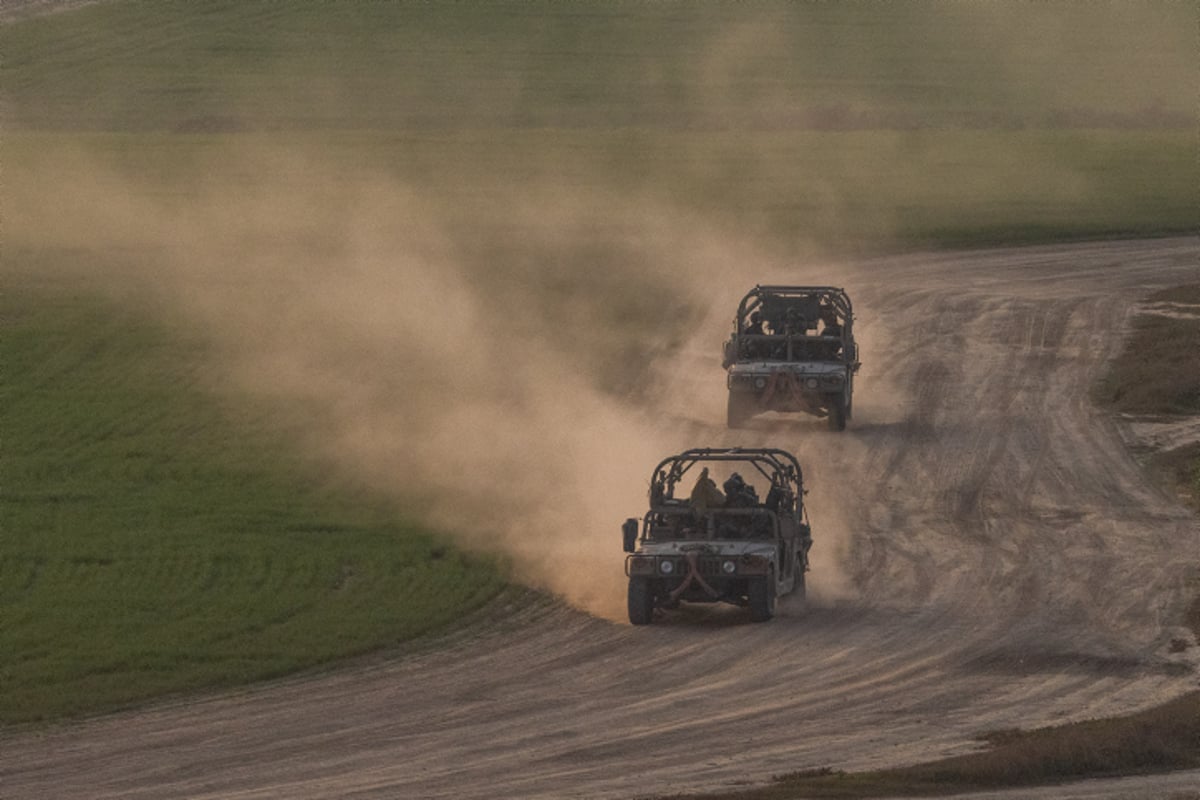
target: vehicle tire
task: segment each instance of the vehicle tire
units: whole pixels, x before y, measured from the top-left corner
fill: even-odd
[[[840,394],[830,398],[830,404],[828,420],[830,429],[836,431],[842,431],[846,429],[847,410],[846,397]]]
[[[733,429],[744,427],[745,423],[754,415],[754,409],[755,397],[750,393],[730,391],[728,396],[727,415],[727,427]]]
[[[650,581],[644,578],[630,578],[628,592],[628,613],[630,621],[633,625],[646,625],[652,621],[654,606],[654,593]]]
[[[776,599],[774,574],[772,570],[764,577],[750,579],[748,587],[748,602],[751,620],[755,622],[764,622],[769,620],[774,616]]]

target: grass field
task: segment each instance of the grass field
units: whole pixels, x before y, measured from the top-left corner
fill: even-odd
[[[427,197],[439,211],[474,218],[541,190],[588,196],[600,215],[613,206],[635,205],[721,227],[786,255],[813,250],[841,255],[901,248],[1191,231],[1197,197],[1194,7],[1174,1],[1094,10],[1068,3],[1025,6],[1017,13],[976,3],[933,9],[907,4],[356,3],[152,2],[109,0],[77,11],[0,26],[10,193],[16,210],[31,179],[43,195],[70,184],[37,181],[45,165],[84,151],[150,190],[178,196],[198,179],[257,180],[256,169],[281,168],[279,154],[349,175],[380,174]],[[229,166],[227,155],[258,151],[255,166]]]
[[[232,686],[281,675],[444,629],[494,597],[504,586],[496,565],[459,554],[379,499],[331,480],[297,458],[250,405],[230,409],[206,380],[204,346],[184,332],[146,319],[76,286],[29,279],[0,293],[0,361],[3,365],[3,547],[0,553],[0,723],[16,723],[109,710],[180,691]]]
[[[213,331],[195,327],[153,292],[159,253],[199,252],[246,265],[339,257],[349,247],[340,225],[367,207],[361,226],[397,228],[432,217],[472,279],[497,292],[532,280],[578,306],[580,297],[668,337],[688,313],[664,321],[649,301],[668,285],[625,281],[664,254],[637,249],[647,222],[705,232],[783,259],[921,248],[1195,231],[1197,203],[1195,7],[1189,3],[1021,5],[822,4],[449,3],[108,0],[78,10],[0,25],[0,152],[5,288],[0,298],[4,400],[0,569],[0,723],[26,722],[110,710],[166,694],[264,679],[439,631],[501,590],[498,566],[461,555],[387,501],[324,471],[293,444],[303,436],[258,399],[213,389]],[[623,358],[619,341],[590,353],[602,390],[620,388]],[[281,224],[264,206],[303,211]]]
[[[1019,11],[965,4],[930,9],[904,4],[553,3],[549,2],[377,3],[270,2],[109,0],[74,12],[18,23],[3,32],[7,92],[20,125],[42,129],[144,130],[263,129],[413,130],[570,128],[602,131],[620,128],[751,130],[894,128],[1135,127],[1169,125],[1185,128],[1194,120],[1195,8],[1172,0],[1094,10],[1069,4],[1028,5]]]

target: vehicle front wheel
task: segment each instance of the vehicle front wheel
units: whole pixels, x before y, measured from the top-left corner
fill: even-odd
[[[837,395],[830,398],[830,403],[828,421],[831,430],[842,431],[846,428],[846,423],[848,411],[846,399],[845,395]]]
[[[754,395],[743,392],[730,391],[728,396],[727,415],[727,428],[743,428],[745,424],[754,414],[755,399]]]
[[[748,586],[748,602],[751,620],[757,622],[764,622],[769,620],[774,616],[776,599],[774,571],[770,571],[765,577],[751,579]]]
[[[628,592],[628,611],[630,622],[634,625],[648,625],[652,620],[654,605],[654,594],[649,580],[642,578],[630,578]]]

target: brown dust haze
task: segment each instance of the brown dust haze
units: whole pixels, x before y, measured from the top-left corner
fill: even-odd
[[[738,300],[754,282],[850,284],[848,272],[835,266],[790,264],[746,242],[667,210],[594,193],[569,194],[554,186],[524,186],[447,213],[445,201],[388,181],[325,170],[318,153],[241,145],[204,164],[205,179],[187,193],[167,196],[155,184],[116,172],[79,151],[40,171],[39,184],[22,188],[13,216],[21,236],[110,255],[70,258],[71,270],[161,314],[183,319],[211,342],[216,392],[230,389],[269,401],[289,430],[303,430],[297,451],[318,458],[338,474],[395,498],[398,507],[472,550],[506,555],[518,580],[557,594],[581,609],[615,620],[624,616],[624,577],[618,527],[625,518],[643,514],[651,469],[664,456],[689,447],[770,444],[795,451],[803,465],[837,442],[818,419],[798,419],[784,434],[726,432],[723,424],[725,384],[718,357]],[[812,594],[817,601],[845,593],[836,569],[837,543],[843,539],[836,492],[809,468],[809,508],[817,540]],[[864,376],[855,406],[860,417],[873,414],[870,379]]]
[[[481,44],[481,55],[447,44],[439,51],[447,95],[464,101],[443,106],[439,96],[410,111],[431,114],[444,126],[429,134],[399,133],[385,148],[374,134],[279,131],[303,107],[305,118],[337,125],[372,118],[343,83],[359,81],[404,95],[429,55],[419,50],[385,49],[380,61],[394,70],[348,76],[337,74],[341,49],[282,51],[272,69],[248,77],[212,72],[210,88],[228,107],[209,112],[247,116],[245,132],[170,139],[154,150],[155,134],[129,146],[150,149],[123,153],[121,135],[50,138],[28,163],[5,163],[5,246],[62,252],[56,262],[172,319],[181,318],[211,341],[218,390],[269,399],[298,447],[331,470],[395,498],[397,508],[448,534],[464,547],[507,555],[517,578],[561,595],[579,607],[615,619],[623,615],[624,578],[618,531],[625,517],[641,515],[651,468],[664,456],[688,447],[771,444],[793,450],[807,470],[816,568],[810,588],[817,603],[850,591],[837,567],[839,549],[850,539],[840,509],[854,501],[843,477],[866,455],[851,436],[836,437],[814,418],[731,433],[723,428],[725,383],[718,359],[737,301],[756,282],[845,286],[855,301],[864,366],[856,386],[855,424],[886,422],[908,401],[872,371],[872,342],[891,336],[869,308],[878,277],[805,243],[803,218],[783,237],[756,236],[781,168],[733,133],[677,140],[670,136],[623,137],[600,126],[593,137],[569,134],[543,153],[507,124],[523,114],[554,128],[589,131],[591,108],[565,107],[552,91],[558,74],[524,74],[560,50],[555,22],[524,43],[527,65],[505,73],[498,93],[494,66],[507,44]],[[627,83],[631,121],[677,95],[682,117],[703,127],[732,121],[769,130],[832,123],[899,125],[870,136],[901,176],[912,174],[914,194],[942,189],[923,164],[931,156],[902,135],[906,124],[1022,125],[1061,109],[1111,108],[1122,120],[1162,101],[1177,108],[1179,29],[1171,20],[1112,6],[1104,15],[1064,8],[965,6],[905,17],[905,29],[877,31],[867,10],[856,27],[823,18],[817,7],[744,14],[728,9],[699,27],[694,46],[615,65],[642,77]],[[851,148],[833,171],[813,176],[795,173],[796,190],[811,200],[816,226],[826,231],[868,230],[881,241],[898,222],[886,207],[867,220],[846,187],[869,186],[879,178],[857,162]],[[1094,176],[1072,174],[1049,151],[1011,153],[1015,167],[1068,188],[1073,203],[1089,196]],[[904,52],[908,99],[881,96],[878,80],[792,80],[830,70],[870,77],[881,69],[875,60]],[[7,128],[58,120],[52,105],[17,92],[3,110]],[[388,169],[386,147],[404,148],[404,136],[442,139],[407,163],[412,181]],[[967,171],[958,179],[981,197],[1009,191],[1011,176]],[[655,157],[669,160],[681,193],[698,192],[675,203],[654,181]],[[488,149],[489,139],[455,115],[469,117],[506,141]],[[139,120],[93,118],[89,124],[121,131]],[[951,54],[952,70],[923,49]],[[278,88],[302,85],[300,98]]]

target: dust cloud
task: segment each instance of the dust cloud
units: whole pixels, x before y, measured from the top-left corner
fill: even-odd
[[[689,447],[762,443],[796,450],[798,423],[782,443],[763,433],[733,435],[723,428],[725,384],[718,356],[738,299],[756,281],[840,282],[822,266],[799,270],[743,242],[658,208],[533,186],[447,213],[446,200],[387,180],[328,171],[314,152],[265,150],[244,143],[203,164],[196,185],[183,195],[165,196],[151,183],[99,166],[80,151],[43,171],[41,179],[71,192],[29,193],[15,213],[17,229],[34,238],[126,255],[112,271],[85,258],[74,264],[159,312],[182,318],[211,341],[221,386],[270,403],[280,424],[300,433],[295,446],[342,476],[395,499],[398,506],[473,551],[503,554],[519,581],[551,591],[583,610],[610,619],[624,618],[624,576],[618,530],[625,517],[642,515],[651,469],[662,457]],[[820,575],[811,586],[816,599],[842,595],[835,555],[839,521],[810,498]],[[828,439],[819,420],[802,425]]]
[[[798,454],[808,479],[814,546],[813,597],[834,600],[852,592],[839,567],[855,491],[838,476],[861,473],[871,454],[857,438],[827,435],[818,420],[764,420],[745,433],[722,426],[725,386],[718,358],[736,302],[756,282],[823,284],[847,287],[860,316],[857,331],[866,364],[856,387],[855,427],[897,419],[904,393],[873,368],[874,342],[888,338],[870,309],[872,278],[805,240],[804,225],[821,230],[825,248],[838,231],[869,230],[878,242],[898,223],[887,203],[865,211],[848,200],[878,178],[851,147],[832,170],[807,174],[803,160],[783,169],[773,159],[790,151],[758,152],[726,127],[734,122],[765,131],[879,128],[872,151],[897,148],[889,168],[912,164],[913,192],[924,191],[930,156],[898,134],[914,125],[1023,125],[1086,99],[1089,107],[1108,107],[1113,83],[1044,67],[1112,39],[1117,26],[1099,20],[1094,26],[1055,26],[1072,31],[1061,54],[1049,37],[1027,42],[1028,15],[973,8],[898,16],[882,31],[876,8],[801,11],[696,18],[694,32],[643,63],[608,62],[599,83],[623,88],[603,126],[651,119],[697,131],[692,139],[599,127],[592,108],[567,102],[548,78],[569,67],[555,57],[560,18],[531,41],[520,40],[545,72],[496,74],[506,39],[473,55],[453,46],[425,53],[366,38],[377,49],[367,71],[335,71],[343,50],[327,59],[285,43],[273,71],[304,88],[301,98],[280,90],[271,76],[228,76],[211,107],[160,110],[165,131],[125,146],[120,134],[40,139],[8,159],[6,247],[56,248],[58,261],[118,288],[130,301],[183,320],[208,335],[224,383],[276,407],[299,450],[396,501],[397,507],[454,536],[463,548],[504,554],[519,578],[606,618],[623,617],[620,521],[643,511],[650,470],[663,456],[687,447],[773,444]],[[920,52],[932,37],[969,43],[946,49],[961,69],[913,57],[913,97],[880,96],[876,62]],[[420,60],[438,56],[457,91],[433,97],[419,92]],[[14,102],[5,113],[21,125],[53,124],[40,96]],[[1136,48],[1117,61],[1126,86],[1148,64]],[[609,19],[608,34],[622,40],[637,33],[636,19]],[[1144,100],[1122,89],[1115,107],[1136,113]],[[1054,185],[1073,185],[1069,170],[1046,160]],[[1145,37],[1174,41],[1171,26],[1149,23]],[[91,120],[103,129],[122,130],[136,121],[102,117]],[[366,119],[391,131],[386,137],[356,130]],[[529,142],[517,120],[547,125]],[[1150,98],[1168,111],[1179,105],[1172,93]],[[847,80],[800,80],[800,75],[839,74]],[[298,118],[318,124],[315,130],[292,130]]]

